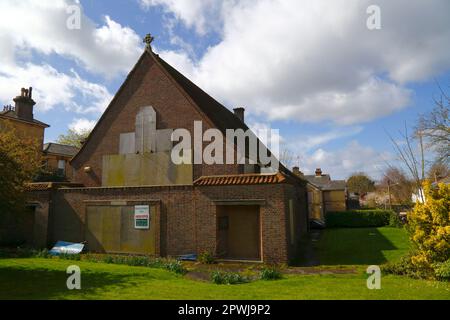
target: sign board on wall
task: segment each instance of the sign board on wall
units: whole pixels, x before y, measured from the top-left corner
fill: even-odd
[[[135,206],[134,221],[135,219],[135,229],[143,229],[148,230],[150,227],[150,206],[146,205],[138,205],[140,206]]]

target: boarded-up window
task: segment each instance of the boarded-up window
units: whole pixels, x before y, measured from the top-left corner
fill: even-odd
[[[135,150],[140,154],[148,153],[156,151],[156,111],[151,107],[143,107],[137,115],[135,125]]]
[[[86,238],[89,251],[101,252],[122,253],[149,254],[155,254],[156,236],[156,207],[150,207],[150,228],[147,230],[140,230],[135,228],[134,213],[135,215],[135,206],[88,206],[86,220]]]

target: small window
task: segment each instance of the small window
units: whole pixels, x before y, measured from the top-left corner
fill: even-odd
[[[65,160],[58,160],[58,174],[63,175],[65,174],[65,170],[66,162]]]

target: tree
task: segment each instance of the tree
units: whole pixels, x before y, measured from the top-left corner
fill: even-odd
[[[398,158],[403,164],[408,171],[412,178],[415,190],[419,195],[423,203],[423,197],[422,186],[425,179],[425,160],[423,139],[423,135],[421,131],[417,131],[414,135],[409,134],[406,122],[404,132],[399,132],[403,140],[397,140],[388,134],[394,148],[397,154]],[[419,150],[413,147],[417,143]]]
[[[375,190],[375,182],[369,177],[364,173],[355,173],[348,179],[347,183],[349,192],[356,193],[362,196],[370,192]]]
[[[33,177],[37,172],[41,164],[41,157],[40,150],[36,150],[36,145],[34,140],[30,138],[19,137],[11,126],[4,130],[0,130],[0,213],[12,213],[19,212],[24,209],[25,204],[24,195],[25,183],[31,181]]]
[[[418,122],[417,130],[416,131],[421,133],[423,137],[427,140],[427,147],[436,151],[439,161],[444,163],[449,164],[450,160],[450,118],[449,120],[450,112],[450,98],[441,88],[441,95],[439,99],[435,99],[435,108],[429,113],[421,116]]]
[[[69,129],[67,133],[68,134],[63,134],[59,136],[56,142],[60,144],[74,146],[80,148],[86,140],[90,134],[91,130],[85,130],[81,132],[78,132],[72,129]]]
[[[427,176],[429,180],[435,182],[450,175],[450,170],[447,164],[444,163],[440,161],[435,161],[429,170]]]
[[[300,165],[296,162],[299,162],[299,157],[296,157],[295,155],[286,145],[282,144],[280,148],[279,160],[281,164],[290,169],[296,165]]]
[[[391,203],[394,202],[401,204],[407,204],[411,203],[411,197],[413,190],[413,184],[402,169],[395,167],[390,166],[385,172],[380,185],[383,190],[387,191],[390,197]]]

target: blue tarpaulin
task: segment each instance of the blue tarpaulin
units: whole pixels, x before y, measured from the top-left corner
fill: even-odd
[[[183,255],[178,257],[178,260],[183,261],[196,261],[197,259],[197,255],[195,254],[189,254],[187,255]]]
[[[55,245],[49,252],[49,253],[53,255],[66,254],[79,254],[83,251],[85,244],[81,243],[73,243],[61,241],[58,241]]]

